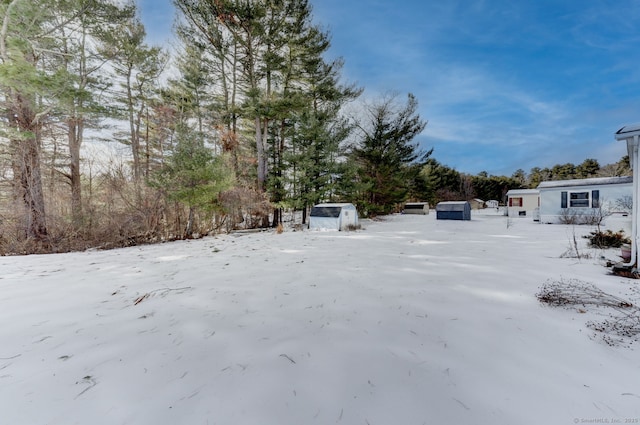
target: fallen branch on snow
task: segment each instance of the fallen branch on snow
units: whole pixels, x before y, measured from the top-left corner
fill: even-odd
[[[189,289],[193,289],[190,287],[184,287],[180,288],[162,288],[150,291],[138,297],[134,300],[134,305],[137,305],[143,301],[151,296],[156,294],[157,293],[161,293],[161,295],[166,295],[168,292],[173,291],[183,291]]]

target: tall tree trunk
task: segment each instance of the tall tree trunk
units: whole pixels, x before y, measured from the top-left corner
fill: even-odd
[[[267,171],[265,154],[264,141],[262,136],[262,132],[261,121],[260,117],[255,117],[255,132],[257,155],[257,170],[258,190],[263,193],[265,189],[266,175]]]
[[[20,140],[13,140],[12,144],[14,148],[14,189],[16,193],[16,197],[21,201],[25,214],[24,231],[23,236],[28,239],[32,239],[40,243],[48,243],[48,233],[46,223],[45,205],[42,185],[39,142],[35,131],[30,137]]]
[[[185,231],[185,237],[190,239],[193,235],[193,227],[195,212],[195,207],[190,205],[187,223]]]
[[[70,176],[72,219],[74,226],[77,230],[82,225],[83,215],[83,211],[81,187],[80,156],[80,149],[82,140],[83,127],[82,120],[72,116],[68,121],[68,140],[70,156]]]

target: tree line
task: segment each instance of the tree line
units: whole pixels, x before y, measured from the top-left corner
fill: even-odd
[[[359,98],[364,89],[341,81],[342,59],[326,60],[330,35],[314,22],[308,0],[175,0],[176,51],[171,55],[161,47],[148,45],[135,2],[100,0],[8,0],[0,3],[0,83],[2,115],[0,132],[0,253],[56,252],[93,246],[108,247],[191,237],[228,229],[279,226],[286,211],[301,211],[304,223],[308,209],[317,202],[347,200],[358,204],[364,214],[387,213],[410,192],[405,180],[415,173],[415,162],[427,157],[412,140],[426,125],[417,112],[418,102],[414,95],[383,97],[361,108],[359,119],[343,115],[343,107]],[[124,155],[109,155],[114,149]]]
[[[0,108],[0,254],[67,251],[95,247],[105,248],[192,237],[240,228],[280,226],[287,212],[298,211],[304,224],[309,208],[319,202],[352,201],[366,217],[397,211],[406,200],[498,199],[510,188],[531,185],[561,171],[538,170],[506,177],[465,175],[440,163],[414,141],[427,125],[418,112],[418,101],[412,94],[384,96],[367,102],[358,101],[358,113],[349,117],[344,108],[362,98],[363,88],[342,81],[343,59],[327,60],[331,35],[314,22],[309,0],[175,0],[175,49],[171,54],[160,46],[148,45],[135,1],[95,0],[5,0],[0,3]],[[572,172],[583,173],[582,164]]]

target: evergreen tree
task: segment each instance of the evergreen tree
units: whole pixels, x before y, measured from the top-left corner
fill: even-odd
[[[521,178],[508,177],[504,176],[493,176],[485,177],[475,176],[473,179],[473,186],[476,193],[479,198],[485,200],[496,200],[504,202],[507,191],[511,189],[517,189],[526,187]],[[519,173],[515,173],[516,177]]]
[[[423,153],[413,141],[416,136],[422,132],[426,125],[417,112],[418,104],[414,96],[409,93],[406,105],[400,107],[396,104],[394,96],[387,98],[370,106],[367,111],[369,121],[359,126],[362,131],[362,139],[354,148],[352,154],[358,166],[358,177],[367,190],[358,202],[361,210],[366,215],[386,214],[392,211],[400,203],[404,202],[409,192],[410,180],[410,164],[426,160],[432,152]]]
[[[576,167],[576,176],[579,178],[588,178],[596,176],[599,170],[600,170],[600,166],[597,160],[592,158],[586,159],[580,164]]]
[[[210,149],[204,146],[200,133],[192,130],[185,126],[180,126],[177,132],[177,143],[175,149],[161,169],[152,175],[150,185],[160,190],[171,200],[181,203],[188,208],[188,220],[183,235],[188,238],[192,237],[194,229],[194,220],[197,210],[210,212],[220,208],[218,201],[219,194],[233,185],[233,175],[228,165],[224,155],[214,156]]]
[[[72,221],[77,231],[83,221],[83,209],[80,165],[81,161],[80,153],[84,138],[85,128],[90,127],[97,128],[97,120],[105,114],[105,109],[98,100],[99,94],[109,87],[102,73],[102,69],[109,59],[96,49],[96,45],[103,35],[108,34],[118,23],[131,18],[135,11],[134,6],[119,7],[106,0],[70,0],[65,9],[57,9],[55,15],[55,26],[60,44],[60,52],[52,58],[51,63],[56,64],[64,78],[64,89],[59,92],[57,114],[66,127],[69,157],[68,172],[61,172],[67,177],[71,193],[71,207]]]
[[[429,158],[422,168],[420,173],[425,183],[426,200],[431,204],[435,204],[442,201],[459,200],[461,195],[459,191],[461,184],[461,174],[454,169],[439,163],[435,158]]]
[[[293,22],[300,28],[291,32],[297,36],[290,41],[290,49],[298,53],[289,56],[288,62],[293,72],[287,74],[295,76],[285,90],[285,97],[293,96],[299,99],[298,109],[290,118],[291,126],[281,128],[288,128],[289,149],[284,157],[281,149],[280,154],[282,159],[279,175],[288,187],[289,198],[295,208],[303,211],[303,223],[306,223],[306,212],[309,207],[319,202],[336,200],[336,180],[339,173],[339,161],[344,155],[342,144],[351,132],[352,126],[346,119],[340,116],[342,105],[360,96],[361,90],[352,85],[343,85],[339,83],[340,74],[343,64],[342,60],[327,62],[323,57],[329,47],[329,35],[310,23],[310,11],[306,8],[301,11],[299,19]]]
[[[526,185],[527,180],[527,176],[524,170],[522,169],[518,169],[512,174],[511,178],[515,180],[523,187]],[[491,198],[494,199],[496,198]]]
[[[131,17],[117,26],[113,31],[102,36],[102,50],[104,54],[114,58],[112,63],[115,80],[119,83],[115,97],[117,107],[113,110],[117,117],[126,120],[128,128],[121,140],[124,144],[130,145],[132,156],[132,167],[134,182],[139,190],[142,178],[148,174],[148,161],[144,161],[145,152],[144,148],[149,146],[144,126],[146,117],[148,117],[151,100],[158,95],[156,89],[158,79],[163,70],[167,60],[166,54],[160,47],[151,47],[145,43],[146,32],[138,17]]]
[[[313,24],[309,0],[250,1],[232,0],[201,1],[193,0],[176,0],[175,4],[185,20],[179,27],[179,32],[186,34],[195,43],[203,46],[205,54],[213,65],[210,69],[218,82],[215,96],[223,107],[218,115],[222,145],[234,155],[238,154],[243,140],[253,138],[253,158],[245,159],[244,164],[255,163],[255,186],[261,191],[267,191],[274,206],[273,225],[279,223],[282,207],[306,208],[308,203],[330,192],[323,179],[334,179],[330,163],[338,158],[337,147],[344,138],[344,121],[336,118],[343,102],[358,96],[359,90],[339,85],[337,80],[342,61],[326,62],[323,57],[329,46],[328,35]],[[242,159],[235,156],[234,163],[237,174],[241,173]]]
[[[48,117],[55,105],[52,102],[60,85],[60,81],[57,69],[48,67],[46,62],[49,52],[54,51],[59,47],[59,42],[53,35],[55,30],[52,24],[58,2],[53,0],[11,0],[0,2],[0,14],[2,21],[0,28],[0,89],[4,97],[2,107],[6,123],[3,127],[3,135],[8,141],[8,148],[12,162],[13,194],[22,223],[16,227],[20,229],[17,237],[21,240],[30,239],[42,246],[47,246],[49,241],[42,181],[41,161],[42,131]]]
[[[567,180],[576,178],[576,166],[570,162],[565,164],[556,164],[551,168],[551,172],[552,180]]]

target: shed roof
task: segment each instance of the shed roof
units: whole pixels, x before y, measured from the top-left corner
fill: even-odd
[[[436,204],[436,211],[460,211],[470,206],[467,201],[446,201]]]
[[[605,185],[622,184],[628,184],[633,182],[633,176],[622,176],[620,177],[605,177],[599,178],[577,179],[568,180],[548,181],[541,182],[538,186],[539,189],[543,189],[564,187],[587,186]]]
[[[316,207],[324,208],[325,207],[351,207],[355,208],[355,206],[351,203],[320,203],[322,204],[318,204],[314,205],[314,209]]]

